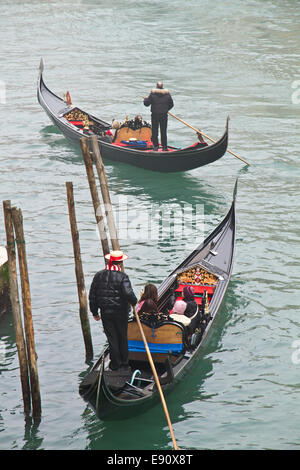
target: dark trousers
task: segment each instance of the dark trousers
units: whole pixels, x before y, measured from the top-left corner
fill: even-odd
[[[167,134],[168,114],[166,113],[152,113],[151,117],[152,133],[152,142],[154,147],[158,147],[158,131],[160,127],[160,129],[161,143],[163,148],[167,148]]]
[[[110,365],[112,369],[117,369],[121,366],[128,366],[128,339],[127,335],[128,327],[128,312],[119,312],[117,313],[101,313],[101,317],[103,325],[104,332],[107,338],[109,346],[110,356]]]

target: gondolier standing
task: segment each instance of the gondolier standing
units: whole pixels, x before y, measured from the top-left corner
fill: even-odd
[[[121,251],[113,251],[104,257],[110,261],[104,269],[96,273],[92,282],[89,293],[89,299],[90,309],[96,321],[102,319],[103,328],[109,344],[110,358],[110,362],[109,366],[111,370],[126,369],[129,367],[128,360],[128,341],[127,337],[129,304],[136,305],[137,299],[133,291],[128,275],[121,271],[121,262],[129,258]],[[101,313],[101,318],[98,312],[99,308]]]
[[[160,126],[161,145],[162,144],[163,151],[168,151],[167,142],[167,134],[168,112],[174,105],[173,100],[168,90],[163,88],[163,82],[157,82],[156,88],[152,89],[149,96],[144,98],[144,106],[151,106],[152,141],[155,151],[157,151],[159,146],[158,139],[158,130]]]

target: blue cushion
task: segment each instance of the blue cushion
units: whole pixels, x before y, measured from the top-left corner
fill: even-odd
[[[124,141],[124,140],[120,142],[124,144],[125,144],[130,147],[139,148],[147,148],[147,142],[145,141]]]
[[[177,344],[171,343],[157,343],[159,344],[152,343],[148,343],[148,346],[151,353],[168,353],[169,351],[174,354],[176,354],[180,353],[183,349],[183,344],[181,343]],[[144,352],[146,352],[145,347],[143,341],[130,340],[129,339],[128,344],[129,351]]]

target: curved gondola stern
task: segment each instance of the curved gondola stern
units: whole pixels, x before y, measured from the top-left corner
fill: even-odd
[[[230,117],[228,114],[226,122],[226,131],[228,134],[229,130],[229,125]]]
[[[233,266],[233,262],[235,253],[236,237],[236,202],[238,186],[238,180],[239,178],[237,177],[235,182],[232,199],[232,207],[231,205],[232,216],[231,221],[232,219],[232,232],[233,230],[232,237],[232,256],[231,265],[229,275],[230,277],[232,272]]]
[[[239,177],[236,178],[234,189],[233,192],[233,196],[232,198],[234,203],[236,200],[238,185],[238,181]]]
[[[44,66],[44,61],[42,57],[41,56],[39,67],[37,83],[37,98],[40,105],[44,108],[44,101],[45,101],[42,94],[42,87],[44,84],[43,78]]]
[[[39,103],[40,103],[41,85],[42,76],[44,68],[44,62],[42,57],[40,60],[40,62],[38,75],[37,84],[37,98]]]
[[[39,76],[40,78],[43,73],[44,69],[44,63],[43,58],[40,59],[39,72]]]

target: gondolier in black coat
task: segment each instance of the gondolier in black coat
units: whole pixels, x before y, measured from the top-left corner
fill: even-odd
[[[162,82],[158,82],[155,89],[154,87],[148,97],[144,97],[144,106],[151,106],[152,141],[155,151],[159,150],[158,149],[158,130],[160,126],[161,141],[162,147],[164,151],[168,151],[167,144],[167,134],[168,112],[174,105],[173,100],[168,90],[163,88]]]
[[[120,251],[113,251],[105,257],[110,261],[105,269],[97,272],[93,279],[89,293],[89,299],[90,309],[96,321],[102,319],[103,328],[108,340],[110,355],[110,369],[114,370],[128,368],[128,341],[127,337],[129,305],[136,305],[137,299],[133,291],[128,275],[122,272],[120,263],[129,257]],[[101,313],[101,318],[98,312],[99,308]]]

